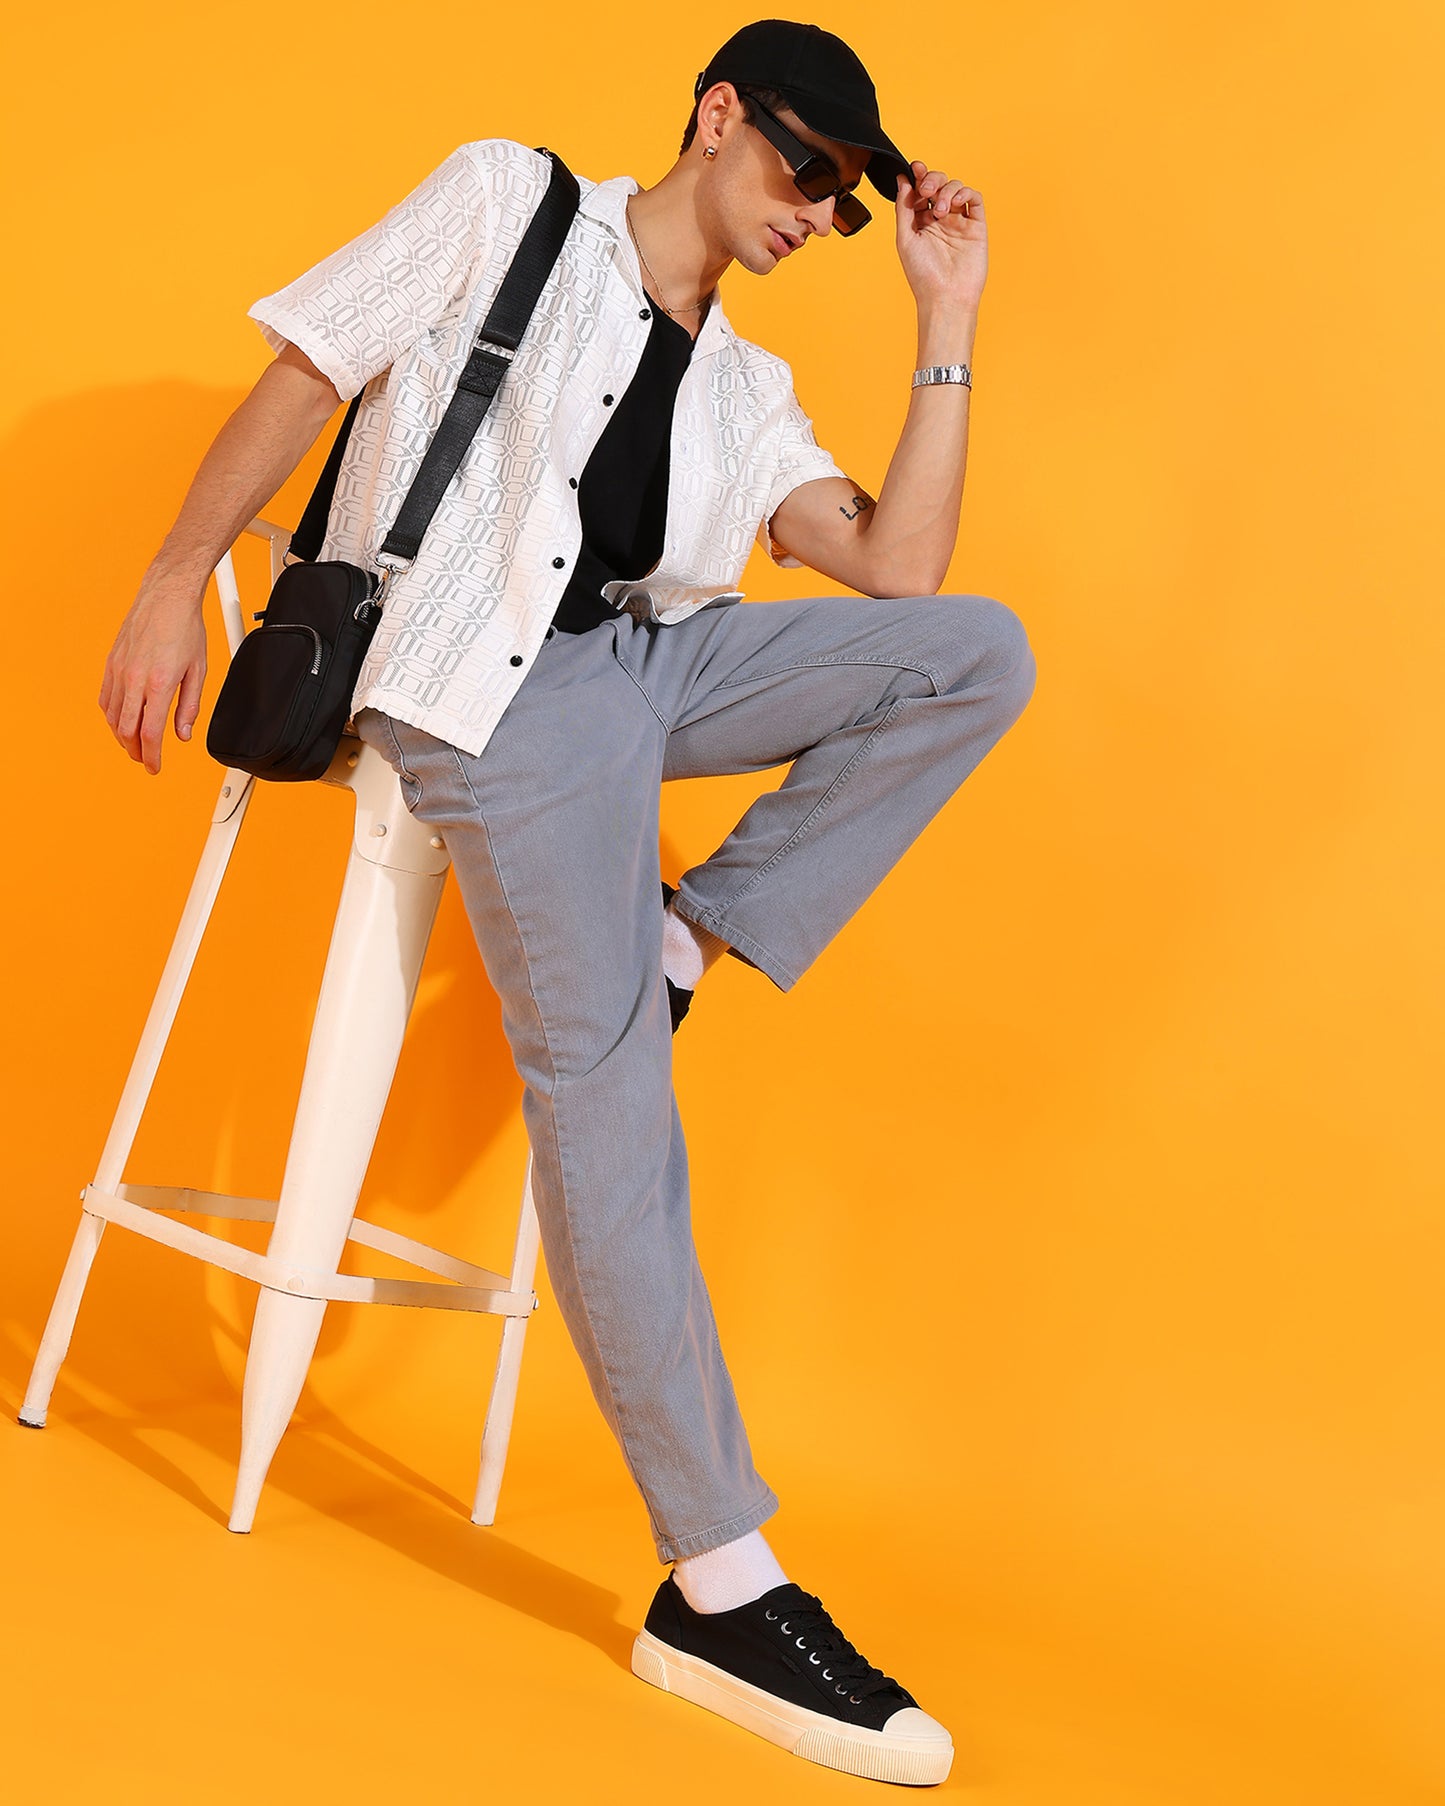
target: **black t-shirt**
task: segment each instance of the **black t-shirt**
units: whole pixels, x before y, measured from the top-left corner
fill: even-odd
[[[577,563],[552,620],[561,632],[582,632],[618,614],[599,592],[606,581],[643,578],[657,563],[663,550],[670,469],[670,438],[677,391],[696,342],[686,328],[653,304],[651,330],[637,370],[591,453],[577,486],[583,538]]]

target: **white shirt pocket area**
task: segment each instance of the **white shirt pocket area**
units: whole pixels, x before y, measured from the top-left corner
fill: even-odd
[[[582,534],[576,483],[639,363],[653,308],[627,226],[626,203],[641,185],[625,174],[598,183],[578,174],[579,210],[510,371],[428,528],[415,562],[395,575],[352,699],[352,713],[373,706],[477,756],[533,663],[576,564]],[[348,401],[367,387],[340,470],[321,556],[367,563],[390,530],[495,294],[552,175],[549,157],[509,138],[463,144],[374,225],[248,311],[273,350],[296,343]],[[754,542],[782,567],[803,563],[772,543],[767,523],[791,488],[816,477],[847,475],[818,443],[785,360],[738,336],[716,299],[699,332],[674,408],[665,544],[654,570],[603,590],[609,602],[671,627],[699,609],[743,599],[739,584]]]

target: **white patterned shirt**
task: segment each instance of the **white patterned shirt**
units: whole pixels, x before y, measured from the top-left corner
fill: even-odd
[[[652,309],[625,216],[626,200],[640,185],[627,175],[596,183],[579,176],[580,208],[502,385],[408,568],[394,574],[352,700],[353,714],[370,705],[478,755],[534,661],[582,546],[577,481],[640,362]],[[514,253],[548,185],[552,163],[544,153],[505,138],[464,143],[375,226],[248,311],[274,351],[295,344],[348,400],[365,389],[341,468],[320,557],[369,565],[389,532]],[[754,540],[781,565],[801,564],[772,541],[768,522],[791,489],[814,478],[847,475],[818,444],[785,361],[735,334],[715,295],[679,388],[672,425],[665,538],[660,560],[644,580],[607,582],[601,592],[617,608],[632,604],[663,625],[675,624],[713,601],[733,599]]]

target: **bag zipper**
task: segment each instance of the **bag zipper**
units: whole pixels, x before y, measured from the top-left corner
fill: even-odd
[[[302,628],[310,634],[315,642],[315,656],[311,666],[309,674],[314,676],[320,670],[323,654],[323,643],[318,630],[306,623],[288,623],[287,625]]]
[[[319,671],[323,654],[323,643],[318,630],[306,623],[294,622],[276,623],[276,625],[302,630],[310,633],[315,643],[315,655],[308,675],[315,675]],[[264,622],[267,610],[253,612],[253,620]]]

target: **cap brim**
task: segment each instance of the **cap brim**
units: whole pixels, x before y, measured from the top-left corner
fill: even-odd
[[[878,125],[865,115],[809,94],[780,87],[778,91],[786,95],[794,112],[811,129],[837,142],[873,151],[864,173],[874,187],[890,201],[896,200],[896,175],[901,174],[912,182],[912,167]]]

